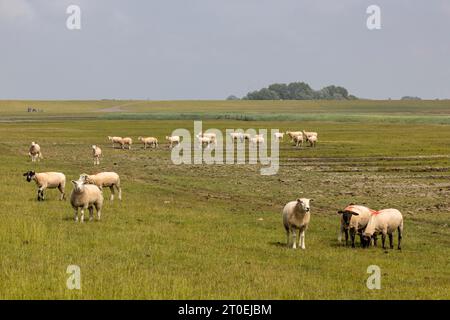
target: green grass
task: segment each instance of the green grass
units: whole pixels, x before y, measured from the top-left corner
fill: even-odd
[[[394,102],[367,102],[367,116],[373,116],[371,122],[314,118],[312,108],[326,108],[318,102],[307,104],[304,121],[269,118],[277,113],[268,102],[244,102],[236,114],[251,114],[260,106],[262,113],[246,121],[235,119],[206,119],[202,128],[277,128],[281,131],[298,128],[319,131],[318,148],[295,149],[286,140],[281,146],[281,168],[276,176],[260,176],[259,166],[241,165],[173,165],[163,138],[176,128],[193,129],[192,119],[145,119],[149,102],[127,107],[131,113],[142,112],[144,120],[128,119],[121,114],[118,119],[106,120],[116,114],[93,111],[114,106],[117,102],[88,102],[85,110],[78,103],[64,102],[65,108],[52,110],[52,116],[65,118],[48,120],[37,115],[39,122],[0,122],[0,169],[3,174],[0,195],[3,209],[0,213],[0,298],[5,299],[259,299],[450,299],[450,244],[449,217],[450,173],[449,156],[450,126],[426,121],[408,121],[408,117],[421,118],[449,114],[450,106],[443,102],[422,102],[429,107],[402,106],[408,113],[394,115],[400,119],[393,124],[380,117]],[[23,180],[22,173],[30,169],[64,172],[69,180],[78,178],[79,173],[113,170],[121,175],[123,187],[123,202],[105,202],[102,222],[75,224],[69,201],[59,202],[57,190],[48,190],[46,202],[36,202],[36,186]],[[396,207],[405,215],[405,232],[402,251],[373,248],[366,250],[342,247],[336,242],[339,220],[336,211],[352,201],[375,208]],[[300,196],[314,198],[310,228],[306,233],[306,251],[286,249],[280,210],[285,203]],[[163,142],[157,150],[144,150],[136,144],[131,151],[112,149],[105,137],[111,135],[155,135]],[[229,102],[214,102],[209,113],[206,102],[154,102],[170,109],[160,113],[183,113],[221,114]],[[66,289],[66,269],[71,263],[81,266],[82,291]],[[382,290],[370,290],[365,286],[367,266],[379,265],[382,273]],[[44,161],[33,165],[26,156],[30,141],[37,141],[43,149]],[[102,147],[104,154],[100,168],[93,168],[90,156],[90,145],[95,143]],[[18,110],[23,102],[7,102],[18,109],[0,111],[0,121],[22,116]],[[350,107],[343,103],[327,102],[340,109],[334,113],[344,115]],[[284,108],[296,109],[295,102],[277,102]],[[96,114],[90,120],[75,120],[90,113]],[[354,106],[363,115],[365,106]],[[187,111],[189,105],[204,109]]]

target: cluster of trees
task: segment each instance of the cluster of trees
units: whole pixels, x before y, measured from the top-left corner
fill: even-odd
[[[246,100],[349,100],[358,99],[354,96],[349,94],[346,88],[332,85],[325,87],[317,91],[313,89],[305,82],[294,82],[288,84],[278,83],[272,84],[267,87],[257,91],[249,92],[246,96],[241,99]],[[235,96],[228,96],[229,101],[239,99]]]

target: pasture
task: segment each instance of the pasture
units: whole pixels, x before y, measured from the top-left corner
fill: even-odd
[[[0,189],[0,299],[420,299],[450,299],[450,101],[342,101],[329,101],[282,102],[228,101],[174,101],[156,102],[134,101],[0,101],[0,167],[2,174]],[[173,165],[164,137],[177,128],[193,129],[193,119],[203,119],[203,129],[261,128],[285,130],[304,129],[320,132],[317,148],[294,148],[286,137],[280,147],[280,169],[276,176],[260,176],[260,165]],[[109,189],[104,190],[105,198],[102,221],[75,224],[69,201],[58,201],[58,190],[46,190],[46,202],[36,202],[36,184],[26,182],[22,174],[28,170],[64,172],[69,182],[83,173],[114,171],[121,175],[124,200],[109,202]],[[394,207],[403,213],[405,224],[402,251],[393,250],[350,248],[338,244],[339,217],[336,212],[351,202],[364,204],[375,209]],[[285,248],[286,239],[281,220],[281,211],[285,203],[299,197],[313,198],[310,227],[306,233],[306,251]],[[82,290],[67,290],[67,265],[78,265],[81,269]],[[369,265],[379,265],[382,274],[380,290],[369,290],[366,286]],[[109,135],[131,136],[135,141],[132,150],[113,149],[107,139]],[[27,153],[31,140],[41,144],[44,160],[38,163],[31,163]],[[137,136],[156,136],[160,141],[160,148],[144,150],[137,140]],[[92,166],[91,144],[100,145],[104,155],[99,167]],[[28,114],[25,110],[28,105],[44,109],[42,113]],[[72,187],[68,182],[65,193],[70,194]]]

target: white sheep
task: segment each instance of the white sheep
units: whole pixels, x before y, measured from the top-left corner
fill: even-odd
[[[122,149],[125,149],[125,146],[127,146],[127,149],[130,150],[131,148],[131,146],[133,142],[132,138],[128,137],[126,137],[122,139]]]
[[[303,140],[303,136],[301,133],[300,135],[296,135],[292,137],[294,138],[292,139],[296,146],[297,147],[299,147],[301,145],[303,148],[304,138]]]
[[[341,216],[340,230],[338,240],[340,243],[342,240],[342,235],[345,234],[345,245],[349,244],[348,243],[348,236],[350,231],[351,245],[354,249],[355,245],[355,235],[360,234],[361,246],[363,245],[362,233],[366,227],[370,218],[371,213],[375,211],[367,207],[360,205],[350,204],[343,210],[337,211]]]
[[[310,139],[314,139],[313,137],[315,137],[315,139],[314,143],[314,145],[316,141],[317,143],[318,137],[318,133],[316,132],[307,132],[304,130],[302,130],[301,134],[302,134],[304,139],[306,142],[310,142]]]
[[[284,133],[279,132],[275,132],[274,134],[274,138],[282,141],[284,137]]]
[[[315,147],[318,139],[317,136],[313,135],[309,136],[308,136],[307,142],[308,141],[310,145],[310,147]]]
[[[264,141],[264,136],[262,134],[258,134],[258,135],[253,136],[255,137],[250,138],[250,143],[254,145],[263,144],[264,144],[265,140]]]
[[[205,144],[208,150],[212,144],[214,144],[214,140],[211,137],[207,136],[201,136],[197,135],[197,137],[199,144],[199,148],[202,148]]]
[[[166,136],[166,140],[168,140],[170,144],[169,148],[172,148],[174,144],[179,144],[180,142],[180,136]]]
[[[118,192],[118,196],[119,200],[122,200],[122,192],[121,188],[120,177],[117,173],[113,172],[103,172],[93,175],[81,174],[79,180],[87,184],[93,184],[101,189],[104,187],[109,187],[111,192],[110,200],[112,201],[114,200],[115,190],[114,188],[116,188]]]
[[[42,159],[43,159],[40,146],[34,142],[32,142],[30,147],[29,150],[29,156],[31,157],[31,161],[34,162],[39,161]]]
[[[95,145],[93,145],[92,148],[94,163],[94,165],[100,165],[100,158],[102,154],[102,152],[101,148]]]
[[[217,139],[216,134],[214,133],[204,133],[200,132],[197,136],[198,137],[204,137],[211,138],[209,139],[213,142],[211,143],[216,143]]]
[[[238,140],[237,139],[239,139],[241,141],[243,141],[243,133],[239,132],[231,132],[230,135],[233,141],[233,142]]]
[[[401,241],[403,233],[403,216],[399,210],[390,208],[372,212],[370,218],[366,227],[363,234],[364,242],[364,246],[368,247],[370,243],[370,240],[373,236],[381,233],[382,237],[382,248],[386,250],[385,245],[386,235],[389,235],[389,240],[390,248],[393,249],[393,234],[397,229],[398,233],[398,250],[401,250]]]
[[[37,201],[44,201],[44,191],[47,189],[53,189],[58,188],[61,194],[60,199],[61,200],[65,199],[65,190],[66,178],[63,173],[53,172],[49,172],[37,173],[34,171],[29,171],[23,174],[28,182],[35,181],[38,188]]]
[[[302,132],[300,131],[286,131],[286,134],[291,138],[291,142],[294,142],[294,137],[302,134]]]
[[[113,142],[112,143],[112,147],[115,148],[115,144],[119,144],[120,148],[123,148],[123,139],[122,137],[114,136],[115,137],[108,136],[109,141]]]
[[[307,230],[310,220],[310,203],[314,200],[304,198],[300,198],[295,201],[291,201],[284,206],[282,215],[284,228],[285,228],[287,236],[287,246],[290,247],[290,236],[292,236],[293,248],[296,249],[297,247],[296,237],[297,235],[297,231],[299,231],[299,247],[305,250],[305,231]]]
[[[78,222],[78,209],[81,208],[81,215],[80,220],[82,224],[84,221],[84,211],[89,208],[90,216],[90,221],[93,220],[93,212],[95,207],[97,211],[97,217],[99,221],[101,218],[101,212],[103,204],[103,197],[102,192],[98,186],[91,184],[87,184],[80,180],[76,181],[72,180],[73,186],[73,190],[70,199],[72,208],[75,210],[75,221]]]
[[[158,139],[154,137],[139,137],[138,140],[142,142],[144,145],[144,149],[147,149],[147,145],[149,145],[154,148],[157,148],[158,146]]]

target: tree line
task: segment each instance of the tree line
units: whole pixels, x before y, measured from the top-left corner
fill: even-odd
[[[241,99],[244,100],[353,100],[358,98],[349,94],[347,89],[343,87],[333,85],[327,86],[319,90],[314,90],[306,82],[293,82],[288,84],[280,83],[274,83],[265,88],[250,92]],[[239,98],[233,95],[230,95],[227,100],[239,100]]]

